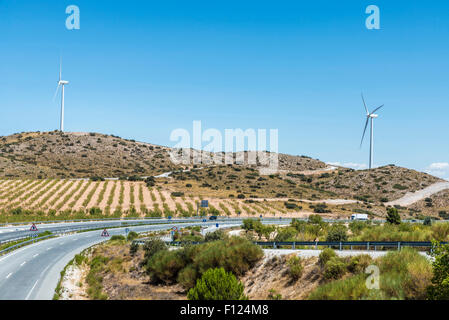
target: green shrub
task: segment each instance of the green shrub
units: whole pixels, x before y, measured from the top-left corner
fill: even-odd
[[[325,279],[338,279],[342,277],[346,272],[347,267],[346,265],[340,258],[336,257],[332,257],[329,261],[326,262],[325,267],[324,273],[323,275]]]
[[[431,284],[428,288],[428,295],[429,299],[436,300],[449,300],[449,245],[438,245],[434,250],[432,254],[434,260],[432,264],[433,270],[433,277],[431,281]]]
[[[365,282],[366,280],[366,274],[359,274],[355,276],[348,279],[333,281],[321,286],[317,288],[309,295],[308,300],[359,300],[365,298],[370,294]]]
[[[137,238],[139,237],[137,236],[139,236],[137,232],[133,231],[132,231],[128,233],[127,237],[127,241],[131,241]]]
[[[125,237],[122,235],[113,235],[110,240],[113,241],[125,241]]]
[[[292,256],[288,261],[288,270],[291,278],[296,281],[297,280],[300,278],[301,278],[303,271],[303,267],[300,258],[297,256]]]
[[[341,224],[333,224],[329,229],[327,234],[326,241],[331,242],[338,242],[347,241],[348,237],[347,233],[347,229],[345,225]]]
[[[178,272],[185,267],[185,263],[182,258],[179,250],[161,250],[156,253],[148,260],[147,265],[147,271],[150,275],[153,281],[158,283],[162,282],[166,284],[171,284],[175,282],[178,276]]]
[[[320,266],[324,267],[327,262],[332,258],[337,256],[334,250],[333,250],[329,248],[324,248],[326,249],[322,250],[319,256],[319,262]]]
[[[372,260],[371,256],[364,254],[365,255],[360,255],[351,257],[348,266],[348,271],[352,272],[353,273],[363,273],[366,269],[372,262]]]
[[[399,214],[397,208],[393,207],[389,207],[387,211],[387,215],[386,219],[388,223],[393,224],[399,224],[401,223],[401,219]]]
[[[146,240],[144,247],[143,246],[144,252],[144,256],[145,264],[147,263],[150,258],[158,252],[160,251],[167,250],[167,246],[166,246],[165,242],[158,238],[154,238],[147,241]]]
[[[190,289],[187,296],[189,300],[246,300],[247,298],[244,294],[244,287],[242,283],[237,280],[235,276],[231,273],[226,272],[222,267],[208,270],[204,273],[200,280],[198,280],[194,288]]]
[[[222,240],[226,239],[226,234],[223,230],[219,229],[218,230],[206,234],[204,240],[207,242],[213,241]]]
[[[133,242],[132,244],[131,242],[130,249],[130,255],[133,256],[138,252],[139,246],[138,244]]]

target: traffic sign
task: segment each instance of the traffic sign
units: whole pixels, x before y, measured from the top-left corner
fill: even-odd
[[[33,223],[30,229],[30,231],[38,231],[38,229],[34,223]]]
[[[216,225],[217,229],[219,226],[218,222]]]
[[[203,222],[207,222],[207,220],[205,219],[203,219]]]
[[[101,234],[102,237],[109,237],[109,233],[108,233],[107,229],[104,229],[104,230]]]
[[[173,218],[170,216],[168,216],[168,220],[171,220]]]
[[[208,206],[208,200],[201,200],[201,207],[203,208],[207,208]]]
[[[175,226],[171,228],[173,229],[172,230],[175,232],[179,231],[177,230],[179,229]]]
[[[128,228],[126,228],[125,231],[125,233],[129,233],[130,229]]]

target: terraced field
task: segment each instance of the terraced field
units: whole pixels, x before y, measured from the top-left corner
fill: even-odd
[[[191,216],[196,214],[198,203],[205,198],[201,196],[177,194],[168,189],[159,187],[148,188],[144,182],[138,181],[109,180],[103,181],[64,179],[31,180],[0,180],[0,212],[4,214],[20,208],[31,213],[40,212],[40,216],[50,214],[56,215],[82,211],[88,213],[95,209],[94,214],[129,216]],[[299,216],[299,208],[295,210],[287,210],[284,205],[284,199],[264,199],[256,200],[209,198],[209,214],[217,214],[230,216],[265,215]]]

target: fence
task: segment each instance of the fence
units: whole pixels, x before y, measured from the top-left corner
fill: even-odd
[[[334,242],[319,241],[315,242],[300,241],[290,242],[277,242],[273,241],[265,242],[257,241],[252,243],[260,246],[271,247],[275,249],[282,247],[289,247],[294,250],[298,247],[310,247],[317,249],[320,247],[332,247],[341,250],[349,249],[354,251],[354,248],[360,249],[373,250],[388,248],[394,248],[399,250],[403,247],[407,247],[424,248],[432,250],[433,246],[432,242],[410,242],[406,241],[392,242],[380,241],[382,242],[362,242],[356,241]],[[201,244],[205,242],[193,242],[171,241],[166,241],[167,244],[176,246],[180,246],[186,244]],[[134,243],[143,244],[149,239],[140,239],[138,240],[134,240]],[[449,242],[441,242],[441,244],[448,244]]]

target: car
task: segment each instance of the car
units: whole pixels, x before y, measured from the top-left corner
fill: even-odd
[[[217,216],[211,216],[210,215],[209,220],[217,220]]]

